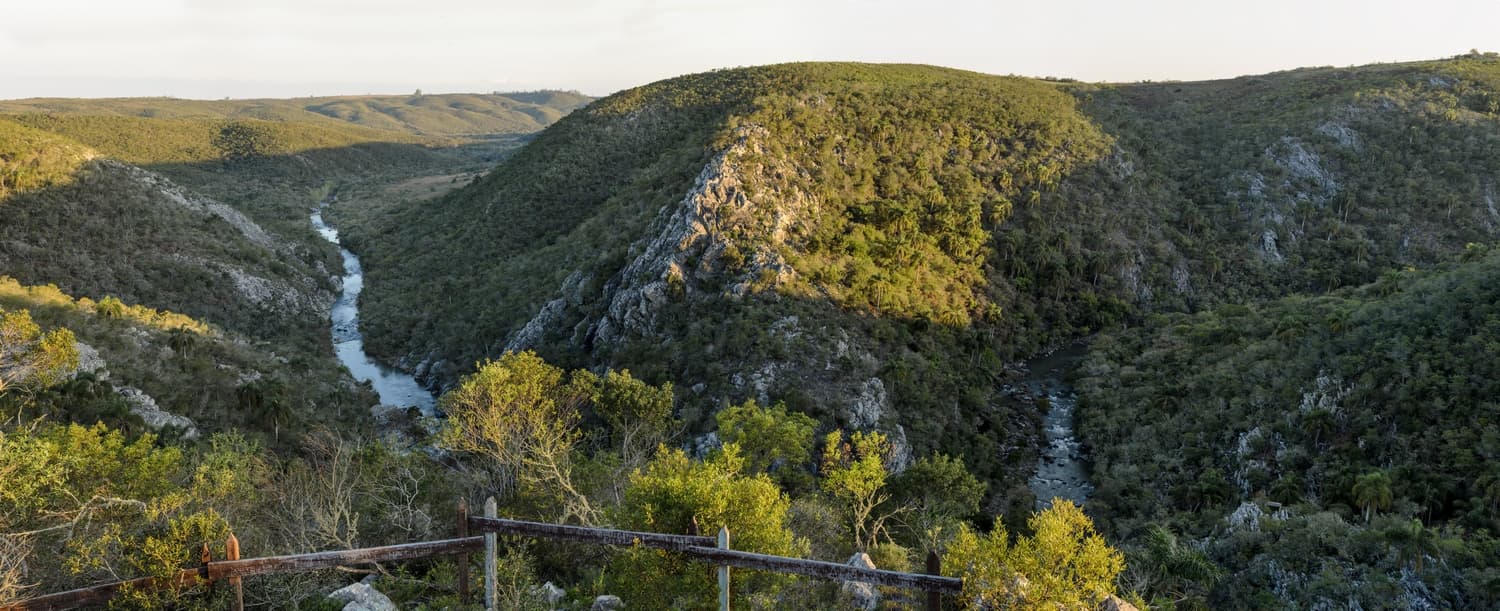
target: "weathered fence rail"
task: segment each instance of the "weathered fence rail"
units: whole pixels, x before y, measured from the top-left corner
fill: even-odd
[[[679,552],[690,558],[704,563],[756,570],[803,575],[831,580],[861,582],[885,586],[955,594],[962,589],[962,579],[935,575],[872,569],[832,562],[785,557],[718,548],[715,537],[664,534],[571,526],[506,519],[472,516],[470,520],[470,532],[487,532],[557,539],[584,543],[626,546],[636,545]]]
[[[468,599],[468,555],[485,551],[486,607],[494,608],[495,536],[503,534],[612,546],[643,546],[681,553],[690,560],[719,566],[720,609],[728,609],[728,567],[801,575],[816,578],[926,591],[928,609],[938,609],[941,594],[956,594],[962,590],[962,579],[941,576],[936,554],[928,555],[927,574],[881,570],[823,561],[784,557],[729,549],[728,530],[721,529],[719,537],[680,535],[576,526],[498,518],[494,516],[494,499],[486,502],[486,516],[470,516],[466,502],[460,502],[458,513],[458,538],[365,548],[245,559],[238,559],[239,543],[232,536],[227,545],[229,560],[210,561],[204,548],[204,560],[198,567],[183,569],[173,576],[140,578],[49,594],[0,606],[0,611],[52,611],[104,603],[127,589],[157,590],[188,587],[227,579],[232,586],[238,586],[240,578],[265,574],[300,572],[371,563],[404,561],[439,556],[458,556],[458,589],[461,598]],[[235,608],[243,608],[243,599],[238,600]]]
[[[409,560],[435,556],[464,554],[480,551],[483,547],[483,537],[463,538],[326,552],[210,562],[200,567],[180,570],[175,576],[164,578],[144,578],[104,584],[36,597],[0,607],[0,611],[24,611],[72,609],[81,606],[106,602],[127,588],[152,590],[185,587],[232,577],[243,577],[276,573],[303,572],[349,565]]]
[[[929,574],[897,572],[823,561],[785,557],[728,549],[728,531],[722,529],[719,537],[678,535],[574,526],[506,519],[489,516],[468,516],[468,533],[478,532],[546,538],[592,544],[627,546],[637,545],[682,553],[688,560],[721,566],[720,609],[728,609],[728,579],[724,569],[728,567],[800,575],[829,580],[866,583],[876,585],[925,591],[929,594],[926,605],[930,610],[940,607],[940,595],[961,593],[962,579],[940,576],[940,563],[935,554],[928,557],[927,568]],[[486,606],[492,608],[492,592],[487,587]],[[486,508],[488,514],[492,505],[487,501]],[[495,559],[486,557],[487,566]]]

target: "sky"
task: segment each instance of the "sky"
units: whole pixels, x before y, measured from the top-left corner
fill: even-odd
[[[838,60],[935,64],[997,74],[1068,77],[1091,81],[1194,80],[1239,76],[1307,66],[1340,66],[1446,57],[1473,50],[1500,51],[1500,0],[1265,0],[1230,2],[1211,0],[738,0],[186,0],[5,0],[0,25],[0,98],[158,96],[207,99],[414,92],[474,92],[563,89],[599,95],[678,75],[717,68],[797,61]]]

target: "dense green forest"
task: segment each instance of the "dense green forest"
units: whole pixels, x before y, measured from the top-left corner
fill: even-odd
[[[1091,445],[1097,493],[1087,507],[1117,537],[1134,540],[1162,527],[1203,544],[1203,549],[1225,572],[1218,584],[1187,584],[1187,592],[1218,607],[1312,606],[1330,600],[1365,606],[1476,608],[1495,605],[1500,588],[1500,410],[1496,354],[1500,346],[1500,253],[1472,244],[1462,261],[1428,271],[1391,271],[1366,286],[1317,296],[1297,296],[1254,305],[1225,305],[1200,313],[1155,316],[1143,327],[1098,339],[1078,373],[1083,438]]]

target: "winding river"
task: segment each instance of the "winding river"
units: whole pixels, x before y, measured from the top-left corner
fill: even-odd
[[[358,257],[341,246],[338,231],[323,221],[321,205],[311,213],[311,223],[323,238],[340,247],[344,270],[342,291],[331,310],[332,340],[338,359],[346,366],[357,380],[371,383],[382,404],[397,406],[402,408],[417,407],[424,416],[437,416],[436,399],[408,373],[378,363],[364,351],[362,337],[358,327],[358,298],[363,287],[362,268]]]
[[[1046,444],[1041,453],[1036,472],[1030,481],[1030,487],[1037,499],[1037,509],[1049,507],[1053,498],[1068,499],[1081,507],[1093,489],[1087,477],[1086,460],[1074,430],[1074,417],[1077,400],[1076,393],[1062,381],[1065,373],[1081,358],[1084,349],[1080,347],[1062,351],[1028,362],[1029,373],[1023,383],[1032,396],[1037,398],[1046,397],[1050,408],[1044,417]]]

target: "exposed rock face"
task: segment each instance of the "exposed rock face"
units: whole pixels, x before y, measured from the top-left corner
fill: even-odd
[[[346,602],[342,611],[396,611],[397,608],[391,599],[368,584],[361,582],[344,587],[329,594],[328,598]]]
[[[876,376],[865,380],[860,393],[849,407],[848,421],[851,427],[857,429],[867,429],[877,425],[888,403],[888,397],[882,380]]]
[[[73,377],[85,373],[94,375],[98,380],[108,380],[109,372],[105,369],[106,363],[98,351],[88,344],[81,342],[75,342],[75,347],[78,353],[78,367],[69,377]]]
[[[1329,121],[1318,126],[1317,131],[1334,139],[1344,148],[1358,151],[1363,149],[1363,143],[1358,133],[1342,121]]]
[[[561,588],[549,581],[540,586],[537,593],[541,599],[545,601],[549,607],[555,607],[566,597],[566,592]]]
[[[1265,515],[1259,506],[1252,502],[1243,502],[1236,510],[1225,518],[1231,530],[1247,530],[1251,532],[1258,532],[1260,527],[1260,518]]]
[[[1316,409],[1326,410],[1335,414],[1340,413],[1340,402],[1352,391],[1352,387],[1344,387],[1342,379],[1329,374],[1325,371],[1320,371],[1318,376],[1313,380],[1313,388],[1303,394],[1299,409],[1304,414]]]
[[[574,345],[604,356],[626,339],[648,338],[666,343],[676,341],[660,316],[676,303],[759,298],[779,299],[773,289],[795,281],[795,272],[774,245],[794,242],[816,201],[802,193],[761,193],[752,198],[745,186],[748,177],[772,170],[745,162],[745,157],[759,153],[767,131],[754,125],[740,128],[737,140],[713,157],[700,171],[691,190],[680,200],[660,209],[648,238],[633,245],[629,262],[597,290],[585,291],[589,276],[576,270],[561,283],[557,295],[506,341],[506,350],[521,350],[539,345],[548,337],[571,337]],[[763,404],[792,388],[804,393],[848,429],[881,429],[903,443],[906,435],[893,429],[890,391],[879,375],[882,362],[875,357],[868,338],[851,336],[848,330],[829,325],[811,325],[792,314],[773,321],[764,331],[768,341],[781,343],[776,356],[720,360],[718,355],[704,354],[729,366],[730,399],[753,398]],[[716,402],[720,397],[704,396],[707,388],[693,387],[693,394],[706,402]],[[911,461],[907,444],[895,462],[902,467]],[[417,366],[419,380],[435,377]],[[741,236],[756,236],[754,244]]]
[[[141,417],[147,426],[155,431],[169,425],[182,429],[184,438],[191,439],[196,439],[199,435],[194,422],[188,418],[170,413],[163,410],[158,406],[154,399],[139,389],[126,386],[116,390],[131,406],[130,412],[134,415]]]
[[[1132,604],[1114,595],[1110,595],[1103,600],[1098,607],[1099,611],[1138,611],[1138,608]]]
[[[692,447],[694,456],[701,458],[705,457],[710,453],[721,448],[723,444],[716,432],[709,432],[694,439]]]
[[[595,598],[590,608],[593,611],[612,611],[625,608],[625,605],[619,597],[614,595],[600,595]]]
[[[690,277],[702,272],[714,273],[722,269],[722,256],[731,245],[728,230],[750,222],[751,201],[744,190],[739,168],[733,161],[754,148],[754,139],[765,134],[762,128],[748,127],[741,130],[739,140],[716,156],[700,173],[693,188],[679,204],[662,209],[656,235],[646,243],[639,253],[606,287],[608,302],[607,314],[594,324],[592,336],[605,343],[617,342],[629,333],[648,335],[657,328],[656,314],[673,293],[694,290]],[[760,277],[763,270],[771,270],[777,279],[792,273],[791,267],[776,254],[758,249],[728,293],[742,295],[748,292],[749,282]],[[689,259],[697,260],[697,265],[690,264]],[[778,225],[784,215],[777,215]]]
[[[867,611],[873,611],[878,608],[881,598],[880,592],[874,585],[861,582],[844,582],[840,587],[841,593],[853,608],[861,609]],[[853,555],[846,564],[856,567],[872,569],[876,568],[868,554],[860,552]]]
[[[225,204],[196,194],[192,194],[162,175],[137,167],[110,160],[99,160],[100,164],[124,172],[137,181],[154,189],[176,204],[191,210],[213,216],[223,220],[232,226],[251,242],[271,250],[284,250],[285,246],[276,240],[262,228],[238,211]]]

